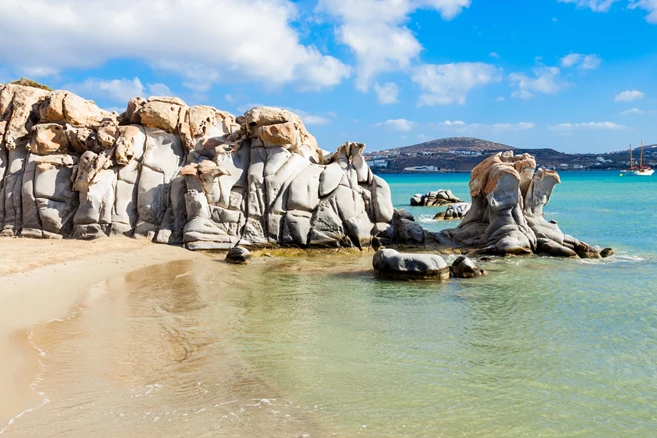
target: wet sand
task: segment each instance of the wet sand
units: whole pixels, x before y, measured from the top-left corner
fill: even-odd
[[[28,331],[33,325],[65,317],[70,314],[89,292],[91,286],[109,278],[148,266],[175,260],[190,260],[204,256],[180,248],[163,245],[155,245],[147,241],[122,238],[111,238],[92,241],[57,240],[39,240],[8,238],[0,238],[0,358],[0,427],[1,431],[10,419],[27,409],[39,405],[42,397],[30,388],[38,371],[38,355],[28,340]]]

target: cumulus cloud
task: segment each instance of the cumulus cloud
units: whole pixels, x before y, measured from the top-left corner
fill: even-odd
[[[205,0],[160,0],[155,8],[150,0],[116,0],[111,2],[96,0],[3,0],[0,18],[0,38],[3,42],[0,54],[0,63],[24,70],[80,68],[96,67],[112,59],[125,58],[140,59],[154,67],[170,70],[182,76],[187,86],[198,91],[207,90],[213,83],[256,81],[274,85],[293,83],[301,87],[316,89],[336,85],[350,75],[350,68],[337,59],[323,54],[316,47],[300,44],[298,32],[291,25],[299,13],[291,0],[225,0],[213,2]]]
[[[109,80],[93,78],[89,78],[80,83],[67,84],[64,88],[68,89],[87,98],[102,99],[108,99],[114,101],[126,103],[130,98],[134,97],[165,96],[170,96],[174,93],[164,84],[158,83],[143,85],[139,77],[131,79],[126,78]]]
[[[500,57],[500,55],[496,52],[491,52],[489,55],[489,57],[496,58],[494,59],[499,59]]]
[[[411,77],[412,81],[420,86],[422,92],[418,102],[419,106],[445,105],[456,104],[465,104],[467,93],[475,87],[502,80],[498,69],[491,64],[479,63],[452,63],[439,65],[433,64],[423,64],[414,68]]]
[[[633,108],[624,111],[620,114],[624,115],[628,115],[635,114],[640,115],[645,114],[645,111],[638,108]]]
[[[558,0],[559,2],[566,3],[573,3],[582,8],[589,8],[595,12],[608,12],[613,4],[620,0]],[[651,23],[657,24],[657,0],[628,0],[628,9],[642,9],[647,11],[648,13],[646,20]]]
[[[378,83],[375,83],[374,87],[377,97],[377,102],[383,104],[390,104],[398,102],[399,88],[394,82],[388,82],[380,86]]]
[[[599,67],[603,60],[596,54],[591,54],[587,55],[576,53],[572,53],[561,58],[561,66],[565,68],[576,67],[584,70],[589,69],[595,69]]]
[[[375,126],[385,127],[390,129],[399,131],[406,132],[413,130],[417,125],[417,123],[401,118],[399,119],[393,119],[387,120],[383,122],[377,123]]]
[[[611,122],[605,121],[607,122],[597,122],[575,123],[563,123],[547,127],[551,130],[556,131],[571,131],[577,129],[605,130],[617,130],[626,129],[627,127],[623,125]]]
[[[447,120],[436,125],[443,130],[463,134],[473,134],[477,133],[482,134],[498,134],[508,132],[516,132],[529,130],[535,128],[535,124],[530,122],[508,123],[496,123],[492,124],[474,123],[466,123],[459,120],[453,121]]]
[[[630,9],[634,9],[639,8],[648,11],[648,16],[647,14],[646,19],[649,23],[657,24],[657,0],[631,0],[629,6]]]
[[[558,0],[559,2],[564,3],[573,3],[577,5],[577,7],[584,8],[588,8],[595,12],[608,12],[611,7],[617,0]]]
[[[419,9],[431,9],[439,12],[443,19],[448,20],[455,18],[465,8],[470,7],[471,0],[319,0],[317,11],[325,14],[337,23],[335,30],[336,40],[349,47],[356,56],[357,63],[356,74],[356,87],[362,91],[367,91],[378,73],[387,71],[404,70],[410,66],[422,50],[422,46],[413,33],[405,24],[408,20],[410,14]]]
[[[522,73],[511,73],[509,76],[510,83],[517,88],[512,94],[513,97],[518,97],[522,99],[530,99],[537,93],[553,94],[560,90],[563,86],[559,79],[560,69],[556,67],[538,67],[533,70],[533,76]]]
[[[614,101],[617,102],[624,102],[642,99],[646,94],[638,90],[628,90],[620,93],[615,96]]]

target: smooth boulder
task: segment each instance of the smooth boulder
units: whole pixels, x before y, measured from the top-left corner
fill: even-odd
[[[377,251],[373,257],[373,267],[378,275],[389,278],[406,280],[415,279],[434,279],[443,281],[449,279],[450,275],[450,270],[443,258],[435,254],[417,254],[401,253],[395,250],[384,248]]]

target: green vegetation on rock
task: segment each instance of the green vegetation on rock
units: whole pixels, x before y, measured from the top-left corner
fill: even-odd
[[[42,89],[50,91],[52,91],[52,89],[48,86],[27,78],[19,78],[21,79],[11,82],[11,84],[12,84],[30,87]]]

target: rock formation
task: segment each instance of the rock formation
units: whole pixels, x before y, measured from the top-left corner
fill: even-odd
[[[384,277],[395,279],[429,279],[448,280],[450,277],[450,269],[442,257],[435,254],[414,254],[400,253],[392,249],[380,249],[373,255],[373,266],[377,274]]]
[[[438,191],[428,192],[424,195],[420,194],[416,194],[411,198],[410,203],[411,206],[426,206],[424,207],[439,206],[446,205],[461,202],[459,198],[455,197],[450,190],[439,189]]]
[[[589,245],[563,233],[555,221],[547,221],[543,216],[543,207],[548,203],[554,186],[560,182],[558,174],[553,171],[542,169],[536,170],[536,163],[533,156],[526,154],[516,156],[510,151],[498,153],[486,159],[472,170],[470,182],[470,191],[472,198],[472,206],[458,227],[454,229],[444,230],[436,236],[443,244],[479,248],[481,253],[502,254],[528,254],[535,253],[567,257],[597,258],[612,253]]]
[[[362,156],[365,144],[346,142],[333,155],[321,150],[298,116],[283,109],[256,107],[237,117],[208,106],[188,106],[181,99],[168,97],[132,98],[123,114],[110,113],[72,93],[11,84],[0,86],[0,231],[3,235],[39,238],[96,238],[111,235],[122,235],[171,244],[183,244],[190,249],[225,249],[238,245],[291,245],[301,247],[369,246],[374,235],[380,234],[385,242],[398,238],[393,227],[393,208],[388,183],[371,172]]]
[[[439,212],[434,216],[434,220],[458,220],[463,218],[471,208],[471,204],[464,202],[458,202],[460,203],[450,204],[445,211]]]

